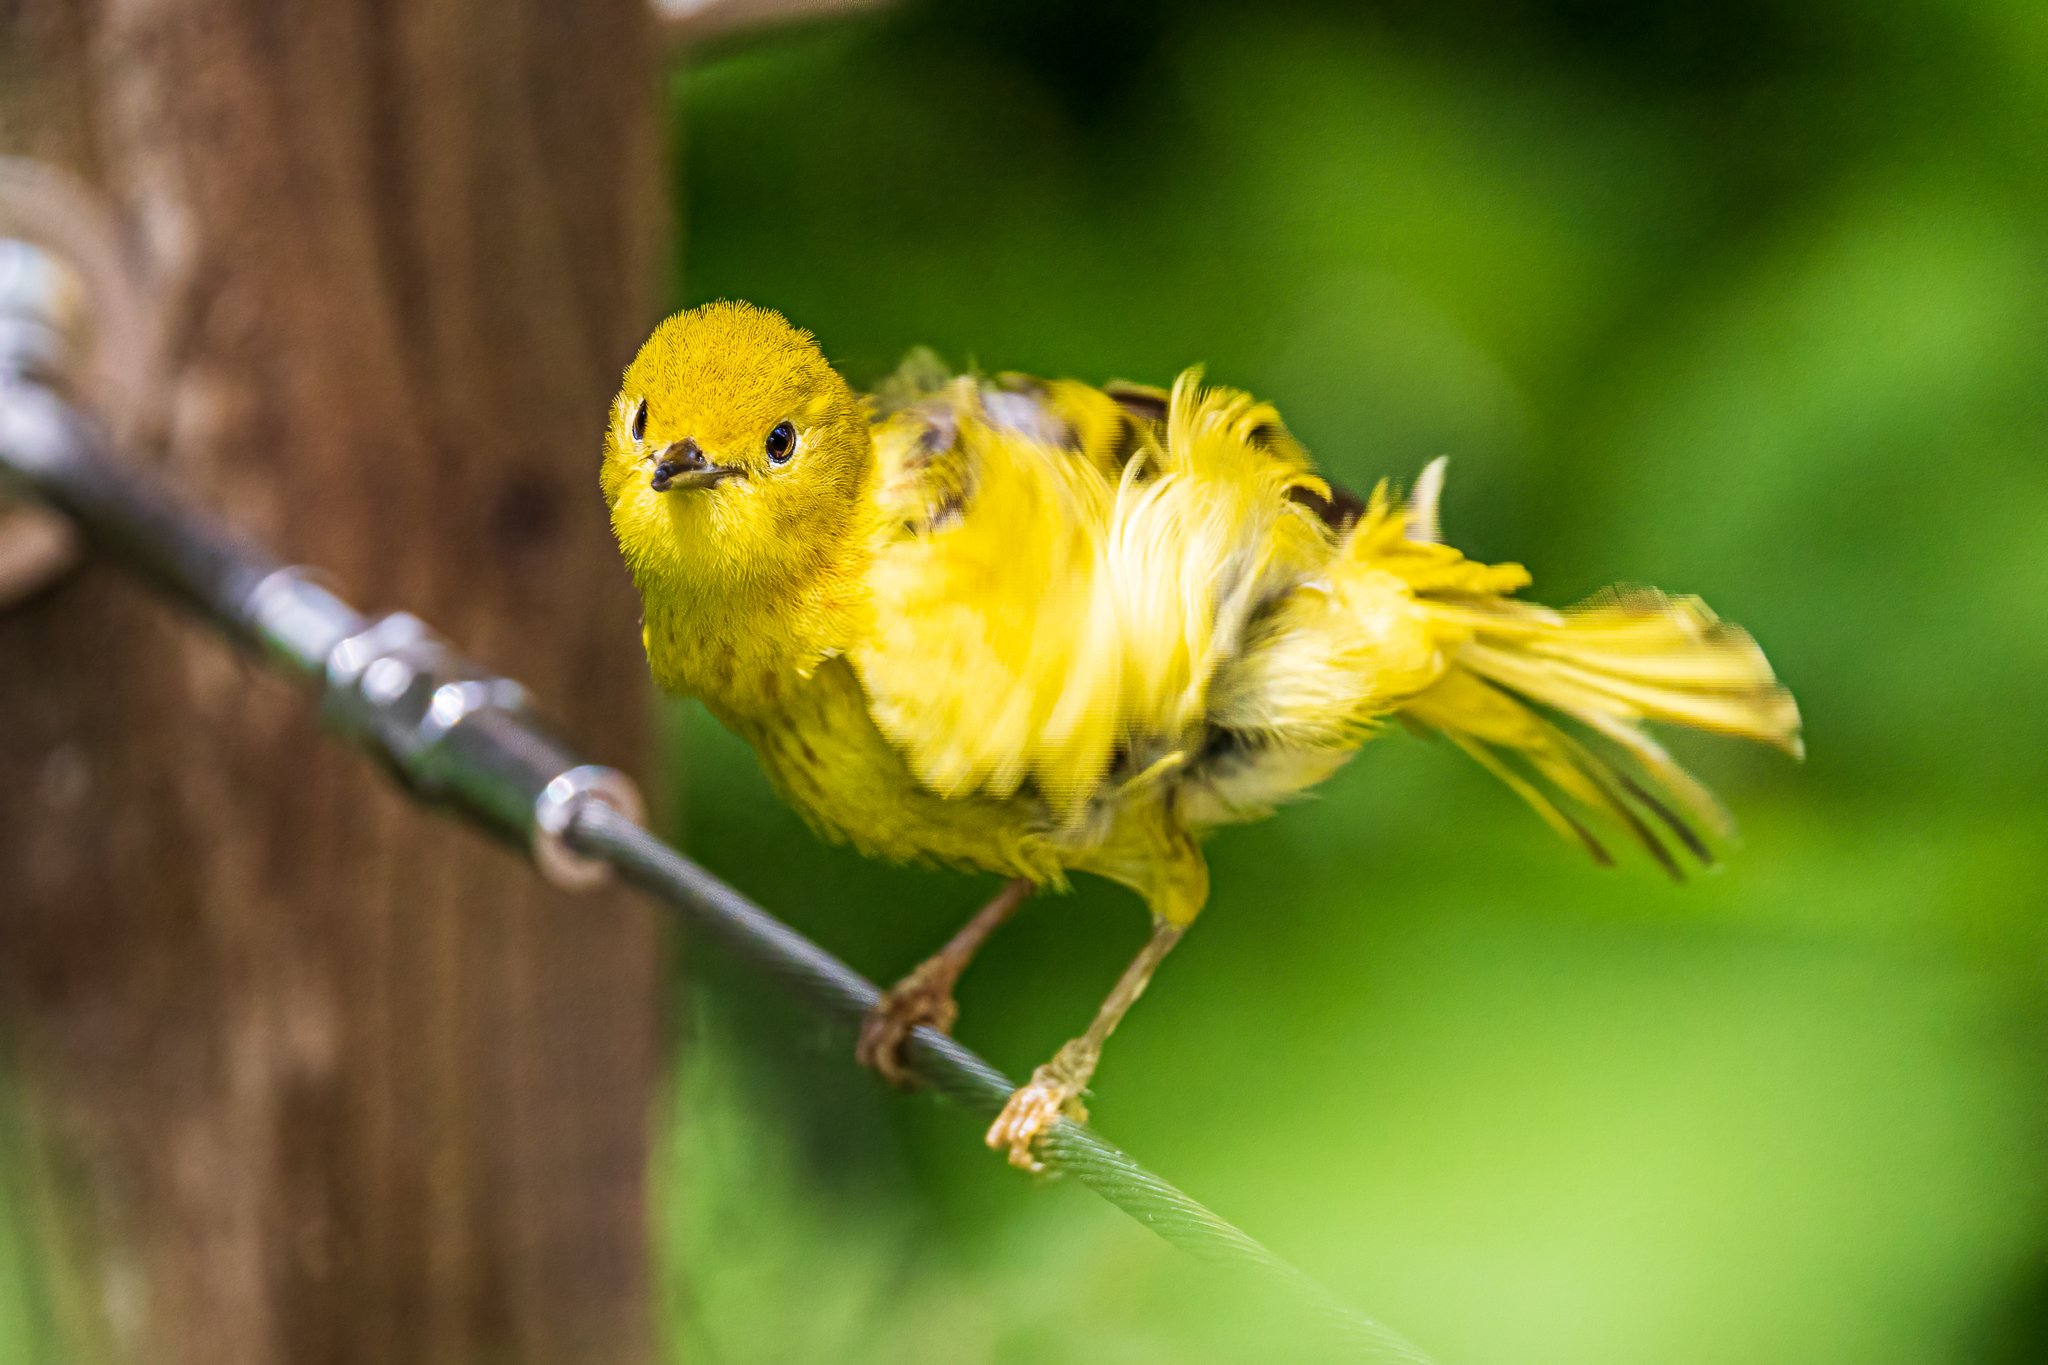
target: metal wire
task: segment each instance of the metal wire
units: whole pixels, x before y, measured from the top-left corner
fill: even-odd
[[[853,1026],[881,997],[877,985],[615,810],[593,802],[582,806],[566,834],[572,849],[614,868],[623,880],[683,913],[692,928],[712,938],[814,1008]],[[1430,1365],[1430,1357],[1397,1333],[1345,1306],[1320,1284],[1080,1123],[1062,1120],[1041,1138],[1035,1150],[1050,1171],[1073,1177],[1168,1242],[1204,1262],[1249,1271],[1267,1286],[1306,1306],[1339,1336],[1356,1347],[1361,1360]],[[991,1116],[1002,1108],[1016,1084],[950,1036],[920,1026],[906,1048],[910,1069],[933,1089],[971,1111]]]
[[[267,550],[231,532],[133,463],[113,457],[106,432],[71,404],[62,386],[63,347],[51,345],[61,282],[39,255],[0,286],[0,485],[13,486],[70,515],[97,551],[186,606],[236,645],[318,692],[330,726],[380,759],[409,792],[520,848],[558,885],[587,885],[590,873],[608,868],[762,971],[789,994],[824,1014],[855,1024],[881,996],[875,984],[641,827],[636,794],[623,776],[585,763],[526,711],[523,690],[462,660],[414,619],[400,614],[368,619],[323,587],[310,570],[283,566]],[[1321,1285],[1085,1127],[1063,1120],[1042,1137],[1036,1150],[1049,1170],[1071,1176],[1171,1244],[1208,1263],[1232,1267],[1311,1312],[1362,1360],[1431,1365],[1430,1358],[1395,1332],[1347,1308]],[[1013,1082],[950,1037],[922,1027],[908,1041],[909,1068],[936,1091],[972,1111],[993,1115],[1013,1091]],[[23,243],[0,241],[0,249],[34,250]]]

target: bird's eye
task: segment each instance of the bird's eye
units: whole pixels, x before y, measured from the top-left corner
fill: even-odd
[[[779,465],[787,463],[794,453],[796,442],[796,431],[792,424],[785,420],[773,428],[766,438],[765,447],[768,458],[772,464]]]
[[[642,398],[635,407],[630,422],[630,436],[636,443],[644,440],[648,413],[646,399]]]

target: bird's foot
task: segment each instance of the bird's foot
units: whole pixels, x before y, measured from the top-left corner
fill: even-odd
[[[1088,1114],[1081,1100],[1100,1053],[1077,1040],[1064,1045],[1051,1061],[1035,1070],[1030,1082],[1016,1090],[986,1134],[987,1146],[998,1151],[1007,1148],[1008,1161],[1015,1167],[1035,1174],[1045,1169],[1033,1150],[1038,1138],[1063,1117],[1085,1123]]]
[[[903,1064],[903,1051],[914,1029],[923,1025],[949,1035],[959,1013],[952,989],[957,972],[946,971],[946,965],[936,959],[925,962],[884,993],[863,1019],[856,1051],[857,1063],[875,1070],[891,1085],[902,1090],[915,1087],[916,1079]]]

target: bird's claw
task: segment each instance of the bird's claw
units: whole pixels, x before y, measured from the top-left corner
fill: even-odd
[[[1037,1068],[1029,1082],[1015,1091],[985,1136],[989,1148],[1006,1151],[1011,1166],[1035,1174],[1046,1169],[1033,1150],[1038,1139],[1062,1118],[1085,1123],[1088,1114],[1081,1100],[1092,1065],[1081,1067],[1065,1047],[1054,1060]]]
[[[959,1013],[953,996],[951,979],[944,979],[926,962],[885,992],[863,1019],[856,1051],[857,1062],[876,1071],[891,1085],[901,1090],[915,1087],[916,1079],[903,1064],[903,1051],[913,1031],[921,1025],[949,1035]]]

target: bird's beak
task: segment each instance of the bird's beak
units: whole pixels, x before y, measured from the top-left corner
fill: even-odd
[[[650,479],[650,488],[659,494],[678,488],[709,488],[729,478],[744,476],[747,470],[740,466],[726,466],[709,462],[694,439],[686,438],[655,451],[655,466]]]

